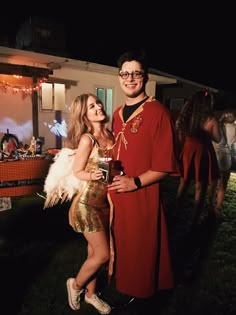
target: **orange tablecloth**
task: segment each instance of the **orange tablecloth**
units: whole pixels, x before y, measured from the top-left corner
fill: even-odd
[[[44,181],[48,172],[52,160],[48,159],[37,159],[35,160],[29,160],[11,161],[0,163],[0,197],[9,196],[17,196],[34,193],[35,192],[43,192]]]

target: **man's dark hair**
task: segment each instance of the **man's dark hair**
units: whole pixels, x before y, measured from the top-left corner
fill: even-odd
[[[134,50],[126,51],[118,58],[117,63],[119,70],[121,69],[124,62],[131,61],[135,60],[135,61],[139,62],[142,66],[142,68],[146,74],[148,71],[148,62],[146,52],[142,49],[136,49]]]

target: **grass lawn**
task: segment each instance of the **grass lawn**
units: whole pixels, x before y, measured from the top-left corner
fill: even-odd
[[[43,199],[35,195],[13,198],[13,209],[0,212],[0,278],[1,298],[0,315],[63,315],[76,314],[68,306],[65,282],[67,278],[75,275],[86,256],[86,243],[82,235],[74,233],[68,225],[67,212],[70,205],[66,204],[45,210],[42,209]],[[164,195],[167,205],[167,220],[169,228],[171,250],[176,280],[176,288],[170,292],[161,292],[153,299],[146,301],[145,312],[137,300],[126,307],[121,307],[130,299],[115,290],[114,279],[110,285],[103,288],[102,295],[115,307],[110,314],[121,315],[155,314],[160,315],[236,315],[236,309],[236,174],[232,174],[225,200],[223,212],[225,216],[223,220],[217,221],[208,219],[205,212],[202,218],[202,222],[195,231],[189,234],[191,203],[193,199],[193,190],[190,191],[186,209],[176,212],[174,205],[174,200],[178,182],[178,178],[169,178],[162,184],[166,187]],[[82,303],[78,314],[99,314],[91,306]],[[101,286],[105,284],[105,279],[101,274]]]
[[[193,238],[187,239],[182,243],[181,237],[179,242],[177,238],[173,238],[171,243],[173,247],[172,252],[176,261],[177,273],[180,271],[177,288],[174,291],[172,296],[168,302],[168,306],[163,310],[162,315],[231,315],[236,314],[236,248],[235,244],[236,238],[236,174],[232,173],[229,184],[223,207],[224,219],[219,221],[205,220],[196,232]],[[174,228],[174,219],[170,226],[170,233]],[[182,252],[184,252],[183,259],[178,256]],[[178,264],[183,262],[182,269],[178,267]],[[177,229],[181,226],[177,224]],[[185,251],[188,247],[187,254]],[[182,245],[178,247],[180,242]]]

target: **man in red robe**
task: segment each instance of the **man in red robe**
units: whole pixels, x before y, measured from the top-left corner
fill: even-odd
[[[108,186],[113,209],[113,231],[115,250],[115,278],[117,290],[125,294],[138,298],[151,298],[157,290],[173,288],[174,284],[168,241],[168,234],[165,217],[165,213],[160,188],[160,182],[169,174],[178,174],[178,169],[175,128],[168,109],[154,98],[147,95],[145,91],[145,87],[148,80],[148,71],[145,54],[141,51],[130,51],[121,55],[118,61],[120,85],[125,95],[126,103],[114,111],[112,127],[117,141],[114,150],[114,158],[121,161],[124,175],[115,176],[112,183]]]

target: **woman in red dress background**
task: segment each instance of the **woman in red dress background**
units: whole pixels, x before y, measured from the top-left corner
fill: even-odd
[[[202,91],[197,91],[186,103],[176,122],[176,126],[180,145],[182,149],[180,155],[180,168],[181,174],[180,181],[177,193],[177,207],[179,208],[183,207],[186,196],[192,180],[195,181],[195,192],[194,207],[192,215],[193,219],[193,226],[197,223],[202,210],[207,192],[208,184],[216,181],[219,177],[219,168],[214,148],[211,141],[219,142],[221,138],[220,130],[218,121],[215,116],[213,110],[212,98],[208,91]],[[210,204],[209,210],[211,210],[211,206]]]

